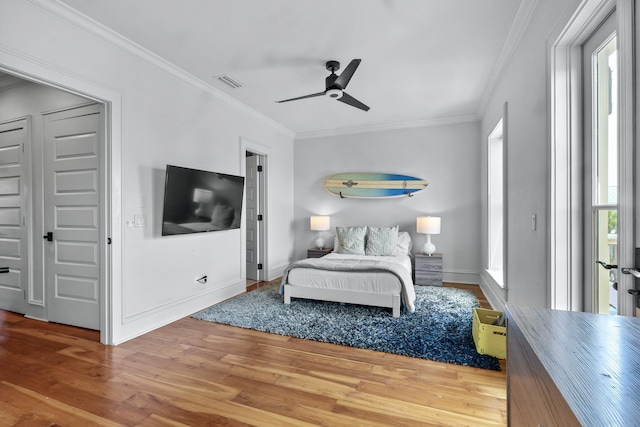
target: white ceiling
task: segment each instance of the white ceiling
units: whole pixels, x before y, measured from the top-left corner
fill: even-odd
[[[64,3],[177,66],[204,82],[301,135],[335,131],[363,130],[415,123],[465,118],[476,114],[484,92],[494,78],[514,32],[522,0],[181,0],[60,0]],[[339,60],[343,69],[355,57],[363,60],[345,91],[372,108],[366,112],[325,97],[320,97],[280,104],[274,101],[323,91],[327,60]],[[231,89],[213,77],[226,74],[245,85],[237,89]]]

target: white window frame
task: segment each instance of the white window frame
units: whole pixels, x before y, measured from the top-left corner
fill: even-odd
[[[502,116],[493,127],[487,138],[487,249],[486,272],[500,288],[506,290],[507,250],[507,185],[506,181],[507,169],[506,102]]]

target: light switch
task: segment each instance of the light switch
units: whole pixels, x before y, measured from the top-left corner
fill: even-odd
[[[142,228],[146,226],[146,218],[144,214],[138,214],[134,215],[134,226],[137,228]]]

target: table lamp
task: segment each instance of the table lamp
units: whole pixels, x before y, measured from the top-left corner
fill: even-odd
[[[330,216],[310,216],[310,230],[318,232],[318,236],[315,242],[317,249],[324,249],[325,241],[322,236],[322,232],[330,229]]]
[[[431,234],[440,234],[441,228],[441,217],[436,217],[426,216],[424,217],[417,217],[416,228],[417,233],[427,235],[427,240],[424,245],[423,250],[425,254],[430,256],[434,254],[436,249],[435,245],[431,241]]]

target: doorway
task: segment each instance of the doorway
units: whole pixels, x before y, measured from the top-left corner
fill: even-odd
[[[265,160],[264,155],[250,151],[246,151],[245,158],[246,189],[245,194],[246,205],[245,212],[246,246],[246,273],[247,287],[251,286],[266,279],[264,272],[265,232],[265,168],[264,169]]]
[[[6,115],[24,115],[26,119],[5,124],[2,142],[6,146],[0,152],[0,163],[6,167],[2,169],[1,190],[5,204],[11,198],[12,205],[0,210],[5,216],[11,214],[13,224],[10,239],[0,239],[0,265],[9,266],[9,273],[0,275],[0,308],[24,314],[29,317],[101,331],[101,342],[108,343],[105,303],[107,270],[106,229],[107,218],[106,149],[106,130],[105,105],[67,91],[15,77],[19,82],[0,94],[0,102]],[[23,124],[24,131],[19,132],[16,124]],[[12,294],[10,299],[3,298],[6,293]],[[4,217],[3,224],[10,225]]]

